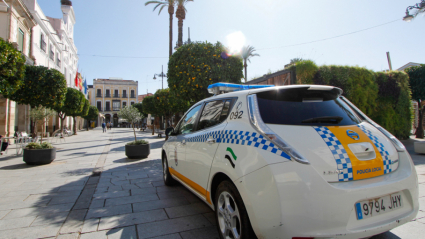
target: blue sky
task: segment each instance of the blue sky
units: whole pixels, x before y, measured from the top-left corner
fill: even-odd
[[[425,63],[425,51],[423,47],[425,19],[423,15],[408,23],[402,21],[406,7],[415,4],[421,0],[401,0],[397,1],[379,0],[358,0],[354,1],[332,0],[213,0],[196,0],[188,3],[183,38],[187,41],[187,27],[191,28],[191,41],[227,42],[227,36],[235,32],[242,32],[248,45],[254,46],[260,56],[252,58],[248,68],[248,79],[279,70],[293,58],[299,57],[313,60],[319,65],[335,64],[340,65],[361,66],[376,71],[388,69],[386,51],[390,51],[393,69],[396,69],[409,62]],[[94,78],[120,77],[129,80],[139,80],[139,94],[146,93],[147,89],[151,93],[161,88],[161,79],[153,80],[153,74],[160,73],[162,64],[166,73],[168,58],[168,46],[169,16],[166,9],[158,16],[158,11],[152,12],[154,5],[144,6],[145,0],[72,0],[77,22],[75,26],[75,41],[79,55],[79,68],[91,84]],[[47,16],[61,18],[60,0],[38,0],[39,4]],[[292,45],[330,38],[387,23],[395,20],[399,21],[345,36],[297,46]],[[174,14],[173,29],[173,47],[177,40],[177,20]],[[93,57],[93,55],[112,56],[147,57],[143,58],[108,57]],[[163,87],[167,86],[165,77]]]

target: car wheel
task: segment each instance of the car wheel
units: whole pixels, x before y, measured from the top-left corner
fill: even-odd
[[[237,189],[231,182],[227,181],[222,181],[219,185],[216,191],[215,202],[215,216],[219,233],[220,239],[246,239],[257,238],[251,226],[249,218],[245,207],[241,197]]]
[[[164,155],[163,162],[163,174],[164,184],[168,186],[171,186],[175,184],[176,182],[172,177],[170,173],[168,168],[168,164],[166,155]]]

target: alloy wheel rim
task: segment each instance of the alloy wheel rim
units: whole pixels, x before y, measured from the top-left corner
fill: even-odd
[[[221,233],[224,239],[241,239],[241,225],[240,214],[238,208],[234,199],[230,193],[223,191],[220,195],[218,199],[217,206],[217,211],[218,221]]]

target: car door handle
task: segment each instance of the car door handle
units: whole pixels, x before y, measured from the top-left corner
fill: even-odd
[[[207,143],[211,144],[216,143],[216,140],[214,139],[207,139]]]

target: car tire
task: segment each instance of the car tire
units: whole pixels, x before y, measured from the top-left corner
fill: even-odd
[[[172,177],[169,171],[168,166],[167,156],[165,154],[162,162],[163,172],[163,176],[164,184],[168,186],[172,186],[176,184],[176,182]]]
[[[253,239],[257,238],[252,228],[247,211],[240,195],[238,191],[232,182],[226,180],[226,181],[221,182],[217,188],[214,201],[215,205],[215,217],[218,231],[220,239],[226,239],[230,238],[237,239]]]

